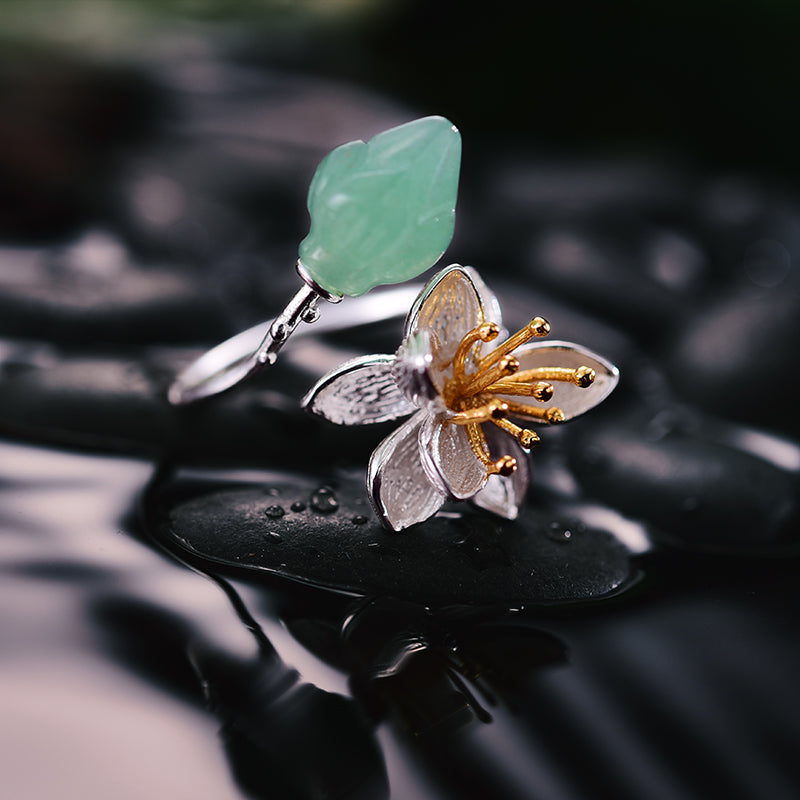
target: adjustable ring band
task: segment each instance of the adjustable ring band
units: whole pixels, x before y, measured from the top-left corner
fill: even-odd
[[[271,322],[262,322],[228,339],[207,351],[178,375],[168,390],[168,401],[174,405],[183,405],[195,402],[228,390],[275,362],[278,352],[294,330],[294,337],[348,329],[405,316],[408,308],[420,289],[418,283],[374,290],[368,297],[348,298],[348,313],[344,315],[329,314],[326,307],[318,308],[317,301],[321,297],[337,303],[335,296],[329,299],[324,292],[307,281],[300,266],[298,270],[306,283],[298,292],[281,315]],[[314,327],[296,327],[300,321],[316,323]]]

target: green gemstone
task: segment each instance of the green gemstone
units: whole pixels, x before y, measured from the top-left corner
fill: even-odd
[[[309,234],[299,245],[300,260],[309,274],[321,287],[335,294],[357,296],[380,284],[396,283],[414,278],[434,264],[449,245],[453,234],[461,150],[460,133],[447,119],[432,115],[377,134],[369,142],[353,141],[335,149],[319,164],[309,189],[308,206],[312,222]]]

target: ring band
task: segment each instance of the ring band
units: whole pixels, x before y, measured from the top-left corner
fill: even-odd
[[[402,319],[420,288],[419,283],[376,289],[367,297],[348,298],[348,312],[345,316],[328,313],[317,305],[317,299],[321,296],[333,303],[342,299],[329,299],[323,289],[308,284],[301,265],[297,267],[305,283],[282,313],[273,322],[262,322],[226,340],[209,350],[180,372],[168,390],[168,400],[173,405],[186,405],[226,391],[274,362],[278,351],[294,330],[294,337],[315,333],[319,334],[353,328],[395,318]],[[316,323],[314,328],[297,327],[300,321]],[[307,308],[313,308],[316,313],[309,313]]]

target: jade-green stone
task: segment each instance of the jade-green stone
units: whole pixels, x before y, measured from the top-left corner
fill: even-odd
[[[437,115],[413,121],[378,134],[368,142],[354,141],[336,148],[325,157],[317,169],[309,189],[308,206],[311,217],[311,230],[299,247],[300,260],[309,274],[322,287],[333,294],[357,296],[380,284],[398,283],[416,277],[439,259],[452,239],[461,155],[461,139],[458,130],[447,120]]]

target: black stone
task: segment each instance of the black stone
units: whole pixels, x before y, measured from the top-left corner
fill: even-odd
[[[371,451],[386,432],[386,426],[361,426],[350,428],[330,425],[300,409],[299,400],[318,376],[295,369],[284,360],[246,387],[187,407],[171,407],[166,398],[167,388],[180,368],[202,352],[194,349],[170,349],[138,350],[127,356],[112,357],[76,351],[60,352],[48,347],[10,346],[0,370],[0,434],[40,441],[195,461],[245,461],[281,460],[287,466],[307,463],[309,453],[332,462],[344,452],[365,464]]]
[[[70,245],[57,248],[0,248],[0,336],[50,341],[62,344],[139,344],[215,340],[230,335],[224,309],[211,289],[195,276],[158,265],[144,265],[137,262],[118,238],[91,230]]]
[[[271,475],[264,478],[272,493],[265,495],[264,486],[211,490],[173,505],[154,526],[157,537],[172,547],[218,565],[253,570],[360,596],[387,596],[429,605],[492,605],[510,608],[534,604],[594,600],[620,591],[634,576],[627,550],[609,532],[590,528],[573,519],[528,507],[515,523],[461,505],[401,534],[386,531],[372,514],[362,478],[342,478],[327,490],[335,493],[339,508],[316,510],[310,500],[323,486],[309,478]],[[303,508],[272,520],[264,512],[278,501],[283,508]],[[552,537],[554,526],[571,532],[569,537]],[[361,524],[353,524],[361,516],[368,520]]]
[[[687,400],[715,414],[749,422],[757,426],[800,433],[797,410],[797,389],[800,382],[795,374],[798,349],[800,345],[800,279],[768,289],[748,288],[736,292],[730,291],[715,300],[689,323],[675,338],[666,355],[665,362],[675,390]]]
[[[653,428],[617,425],[587,430],[580,440],[571,441],[569,463],[583,490],[626,514],[646,521],[671,542],[697,548],[752,552],[781,550],[798,546],[795,521],[798,492],[797,476],[748,452],[705,438],[702,431],[684,432],[678,430],[662,435],[659,428],[654,441],[649,435]]]

